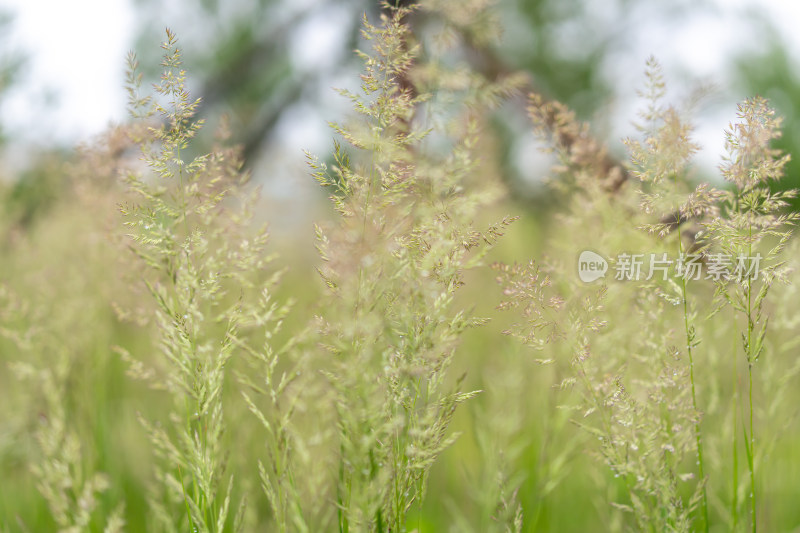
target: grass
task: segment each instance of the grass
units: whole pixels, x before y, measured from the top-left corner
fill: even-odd
[[[264,206],[223,126],[210,148],[200,137],[199,102],[189,95],[176,35],[166,32],[162,78],[143,96],[135,56],[128,58],[131,121],[71,156],[70,165],[48,170],[62,189],[25,217],[11,208],[0,214],[0,356],[11,372],[1,374],[0,465],[4,490],[0,491],[0,530],[7,531],[592,531],[601,523],[607,531],[784,531],[800,525],[792,465],[796,463],[796,328],[795,243],[789,234],[797,216],[786,209],[793,192],[775,192],[787,158],[770,147],[781,125],[764,99],[745,100],[729,130],[720,188],[693,180],[691,111],[670,106],[656,60],[649,60],[637,137],[625,140],[631,160],[619,165],[566,107],[535,94],[528,97],[532,127],[553,150],[553,211],[533,216],[505,196],[491,135],[492,110],[516,93],[524,80],[519,74],[490,79],[464,66],[457,46],[431,38],[430,28],[414,23],[421,14],[478,47],[492,40],[497,29],[484,3],[442,3],[410,8],[385,6],[380,21],[363,20],[361,89],[341,92],[354,106],[350,120],[331,126],[337,141],[328,157],[309,157],[312,174],[330,201],[313,234],[318,256],[311,262],[257,224]],[[588,249],[610,260],[605,277],[588,283],[578,278],[578,255]],[[665,270],[648,271],[653,260],[673,255]],[[14,205],[13,193],[3,190],[3,205]]]

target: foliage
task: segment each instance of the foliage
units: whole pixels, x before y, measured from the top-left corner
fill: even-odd
[[[525,531],[607,531],[786,530],[798,524],[797,487],[789,466],[796,460],[795,383],[800,364],[787,359],[796,349],[796,244],[789,235],[797,216],[788,209],[793,192],[772,192],[789,159],[774,148],[780,124],[764,99],[746,100],[726,135],[728,154],[721,167],[724,187],[693,180],[692,110],[669,105],[658,63],[650,59],[637,137],[625,140],[631,160],[620,164],[568,107],[535,94],[527,100],[533,129],[556,155],[551,177],[557,214],[543,225],[508,214],[519,207],[503,200],[502,170],[492,166],[501,147],[488,127],[496,109],[526,83],[524,75],[476,70],[464,50],[482,53],[500,31],[488,3],[443,1],[414,6],[382,5],[380,18],[363,17],[360,89],[339,91],[355,112],[332,127],[336,140],[330,157],[309,157],[313,175],[329,196],[330,207],[312,231],[319,256],[297,260],[302,227],[286,241],[270,237],[262,221],[269,217],[224,126],[209,151],[200,140],[199,100],[190,96],[176,36],[167,30],[160,80],[143,96],[135,56],[129,56],[130,121],[43,174],[41,183],[55,183],[46,208],[17,197],[21,188],[0,189],[0,230],[0,357],[12,372],[0,374],[0,467],[7,490],[0,491],[0,529],[12,531]],[[581,280],[580,251],[611,260],[604,279]],[[642,258],[662,260],[660,271],[643,267]]]
[[[663,104],[665,89],[657,62],[648,61],[647,108],[641,113],[643,141],[627,139],[631,160],[625,179],[619,181],[619,170],[600,164],[603,152],[564,108],[532,96],[532,115],[541,133],[554,140],[561,164],[555,170],[568,174],[569,181],[559,180],[559,189],[570,198],[570,211],[562,220],[567,229],[554,236],[553,250],[566,239],[579,250],[618,250],[614,279],[593,285],[563,276],[564,264],[496,265],[506,298],[499,308],[519,311],[523,320],[506,331],[538,351],[548,351],[544,364],[570,364],[573,373],[559,386],[581,389],[581,400],[572,408],[583,413],[575,422],[600,440],[599,453],[616,478],[622,479],[627,496],[615,506],[634,515],[638,530],[667,531],[707,530],[714,521],[709,512],[710,491],[719,491],[726,481],[721,467],[709,473],[703,456],[708,425],[703,412],[722,401],[717,372],[697,371],[699,355],[715,364],[713,348],[703,344],[703,332],[726,331],[732,324],[709,307],[703,320],[696,300],[709,300],[712,292],[746,317],[741,332],[750,381],[744,441],[749,471],[750,526],[757,530],[752,368],[765,345],[767,318],[762,314],[769,286],[787,274],[786,262],[778,259],[790,236],[786,228],[797,215],[782,213],[794,192],[770,193],[766,181],[780,178],[787,159],[768,145],[777,135],[778,122],[763,99],[748,100],[740,106],[740,121],[726,134],[729,154],[721,168],[723,177],[737,187],[731,191],[718,191],[703,182],[690,191],[689,160],[699,147],[691,141],[691,128],[675,108]],[[733,499],[728,505],[732,529],[740,526],[737,443],[741,435],[732,431]],[[587,223],[610,237],[594,243],[568,237],[590,231]],[[736,426],[739,389],[738,378],[729,397],[735,408],[728,422]],[[606,311],[623,305],[632,313],[622,317]],[[656,256],[665,270],[654,276]],[[621,210],[629,222],[623,226],[616,220]],[[640,261],[650,256],[649,273]],[[665,249],[672,250],[674,259],[668,261]],[[632,234],[639,227],[647,236]],[[709,270],[702,277],[699,266]]]
[[[424,498],[427,478],[434,461],[455,440],[447,431],[457,405],[471,398],[476,392],[462,392],[447,374],[463,331],[484,323],[454,303],[455,293],[464,283],[465,271],[474,268],[510,222],[508,218],[480,232],[472,224],[477,209],[491,199],[485,188],[466,189],[465,184],[475,172],[476,114],[468,106],[463,114],[448,112],[450,106],[476,105],[505,89],[468,78],[456,92],[449,87],[450,72],[429,73],[418,63],[423,47],[415,43],[406,20],[414,10],[400,7],[383,16],[380,28],[364,21],[364,39],[374,47],[371,54],[359,52],[365,63],[360,95],[343,90],[362,119],[346,126],[334,125],[335,131],[360,153],[352,157],[337,145],[334,169],[312,160],[319,183],[332,189],[332,200],[340,219],[331,229],[317,228],[318,246],[324,263],[320,270],[329,292],[320,312],[321,339],[333,360],[329,371],[338,422],[341,454],[338,460],[339,481],[337,492],[340,530],[402,531],[410,506]],[[433,155],[429,145],[438,134],[438,141],[452,146],[450,153]]]

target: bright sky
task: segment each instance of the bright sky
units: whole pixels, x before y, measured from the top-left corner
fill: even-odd
[[[23,51],[31,56],[25,76],[0,106],[0,121],[5,129],[33,139],[65,141],[88,136],[104,129],[110,121],[125,118],[125,95],[122,87],[126,53],[132,42],[135,17],[129,0],[0,0],[0,11],[10,11],[16,15],[10,36],[0,36],[6,49]],[[632,80],[624,85],[634,88],[641,86],[644,57],[654,52],[666,69],[668,81],[674,64],[685,73],[725,84],[722,67],[729,52],[754,39],[743,30],[742,13],[757,4],[768,11],[787,35],[800,43],[794,26],[800,18],[800,2],[789,0],[713,0],[724,9],[720,16],[702,16],[671,28],[645,17],[643,23],[650,25],[640,32],[639,41],[625,60],[639,65],[622,64],[613,76],[624,75]],[[300,27],[298,35],[306,36],[307,51],[324,50],[331,45],[329,36],[317,24],[314,28]],[[614,110],[629,119],[634,117],[626,106],[635,99],[622,95]],[[708,126],[720,140],[723,123]],[[601,18],[615,15],[601,11],[597,14]],[[316,46],[312,43],[318,36],[324,46]],[[733,108],[725,115],[732,119]],[[327,25],[342,23],[327,20]]]
[[[101,131],[113,119],[121,119],[125,111],[125,97],[122,88],[125,55],[133,37],[133,13],[127,0],[0,0],[0,10],[15,14],[11,35],[2,39],[7,51],[21,51],[31,58],[24,74],[23,80],[6,99],[0,111],[0,119],[6,129],[40,138],[43,133],[55,141],[83,137]],[[31,124],[45,124],[43,130],[32,131]],[[45,105],[49,100],[53,106]]]

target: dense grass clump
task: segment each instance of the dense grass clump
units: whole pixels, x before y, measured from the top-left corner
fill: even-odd
[[[0,358],[8,372],[0,374],[0,530],[5,531],[399,532],[404,531],[785,531],[800,525],[796,477],[797,323],[795,214],[787,209],[794,192],[779,188],[787,157],[771,147],[781,123],[761,97],[744,101],[728,131],[719,181],[698,181],[691,159],[701,149],[692,139],[691,110],[669,105],[657,61],[647,61],[644,107],[622,163],[564,106],[533,93],[527,99],[531,126],[553,153],[551,212],[534,217],[506,197],[491,126],[498,106],[516,104],[526,76],[474,69],[467,54],[489,46],[500,32],[486,3],[441,1],[401,8],[384,3],[379,21],[363,20],[360,88],[339,93],[352,103],[353,115],[331,126],[335,140],[330,155],[308,155],[311,173],[328,199],[316,225],[274,242],[263,222],[271,217],[223,123],[212,141],[197,116],[203,102],[190,96],[177,37],[167,30],[160,80],[145,91],[135,55],[129,56],[130,119],[50,171],[59,192],[22,216],[11,190],[0,189]],[[305,240],[317,244],[313,261],[288,245]]]

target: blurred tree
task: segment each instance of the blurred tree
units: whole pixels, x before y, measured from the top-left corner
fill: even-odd
[[[155,0],[138,0],[141,28],[135,49],[152,54],[143,56],[142,64],[156,72],[158,50],[151,45],[160,39],[164,25],[172,25],[182,40],[187,62],[200,77],[194,80],[196,92],[204,98],[203,113],[208,120],[223,112],[231,113],[238,141],[244,144],[245,159],[252,160],[278,124],[282,115],[296,105],[305,104],[318,108],[319,90],[327,90],[340,74],[354,69],[352,50],[359,46],[359,19],[363,12],[373,19],[379,13],[380,3],[374,0],[353,0],[335,3],[312,1],[300,5],[283,0],[175,2],[166,10]],[[588,118],[609,98],[611,87],[600,71],[611,48],[619,45],[619,29],[596,24],[596,14],[583,3],[573,0],[518,0],[498,3],[498,13],[508,37],[502,49],[493,49],[463,33],[459,36],[464,47],[464,56],[472,66],[493,79],[501,74],[519,70],[530,73],[534,81],[530,88],[563,102],[577,111],[580,117]],[[329,61],[319,70],[309,70],[309,66],[298,63],[297,50],[313,44],[301,41],[322,26],[343,23],[333,48],[325,51]],[[564,32],[582,36],[582,41],[565,47]],[[623,9],[629,0],[621,0],[617,2]],[[505,138],[514,139],[513,132],[505,132]],[[418,19],[426,17],[424,11],[417,15]],[[427,21],[419,19],[416,23],[421,26]],[[519,100],[517,111],[525,104]]]
[[[153,0],[138,0],[141,27],[135,48],[143,54],[141,63],[146,74],[155,75],[158,71],[158,50],[151,45],[161,40],[165,25],[172,27],[181,40],[187,65],[191,65],[193,92],[203,98],[201,116],[212,123],[223,113],[230,117],[234,141],[243,144],[245,160],[250,164],[257,159],[266,139],[273,133],[283,115],[295,106],[315,100],[317,87],[354,62],[350,50],[354,49],[359,22],[355,1],[326,5],[313,1],[304,6],[282,0],[231,1],[203,0],[199,2],[174,2],[175,13],[163,9],[160,2]],[[331,61],[317,71],[297,61],[297,52],[308,26],[325,21],[326,14],[330,15],[328,22],[341,19],[335,15],[343,10],[354,14],[349,26],[338,30],[345,37],[335,48],[324,52]]]
[[[800,188],[800,123],[793,119],[800,110],[800,76],[795,59],[790,54],[792,47],[775,27],[773,23],[760,16],[758,22],[762,29],[759,33],[764,36],[761,49],[742,54],[736,62],[736,84],[744,95],[760,95],[768,98],[783,120],[781,137],[773,143],[774,147],[793,156],[786,167],[786,177],[779,182],[770,184],[774,189],[783,189]],[[793,203],[794,209],[800,209],[800,199],[795,199]]]
[[[0,106],[2,106],[5,95],[10,87],[15,83],[17,76],[25,61],[24,56],[17,50],[10,46],[8,42],[11,28],[14,19],[13,14],[8,11],[0,9]],[[0,146],[6,141],[6,135],[2,123],[0,123]]]
[[[27,225],[36,213],[52,201],[56,188],[52,187],[53,176],[42,170],[49,167],[52,161],[48,161],[28,170],[17,180],[12,180],[6,168],[0,168],[0,217],[13,227]],[[4,103],[4,98],[16,82],[26,59],[23,53],[9,44],[14,15],[9,10],[0,10],[0,108]],[[8,140],[8,133],[0,121],[0,151],[4,148]]]
[[[352,50],[360,47],[360,17],[364,12],[373,21],[381,11],[378,0],[302,0],[177,0],[166,4],[155,0],[135,0],[138,28],[133,46],[140,54],[144,73],[154,79],[158,72],[160,50],[155,46],[167,25],[178,33],[190,75],[190,90],[204,100],[200,114],[212,125],[203,132],[210,137],[221,114],[229,115],[233,141],[243,144],[246,166],[266,165],[285,167],[285,160],[276,160],[267,149],[286,131],[281,127],[314,118],[313,124],[299,124],[301,133],[326,137],[325,121],[337,119],[336,101],[346,106],[330,89],[356,80],[357,62]],[[566,104],[582,120],[591,120],[597,137],[607,140],[609,126],[597,117],[621,91],[612,66],[637,46],[636,37],[647,17],[667,26],[714,8],[711,0],[639,3],[628,0],[609,0],[601,4],[576,0],[498,0],[496,12],[505,35],[500,47],[491,47],[452,27],[464,60],[489,79],[519,71],[526,73],[530,81],[524,92],[533,91]],[[543,168],[525,168],[519,154],[531,149],[531,124],[525,112],[526,98],[515,98],[497,114],[491,124],[498,166],[518,198],[530,198],[540,192],[537,182]],[[771,97],[784,115],[791,115],[787,102],[797,102],[796,84],[785,44],[774,40],[771,51],[741,57],[740,65],[742,94],[760,92]],[[19,65],[0,55],[0,97]],[[417,14],[415,24],[429,38],[442,29],[422,11]],[[800,142],[800,131],[786,131],[781,147],[787,148]],[[301,162],[300,149],[289,157]],[[0,17],[0,27],[11,19]]]

